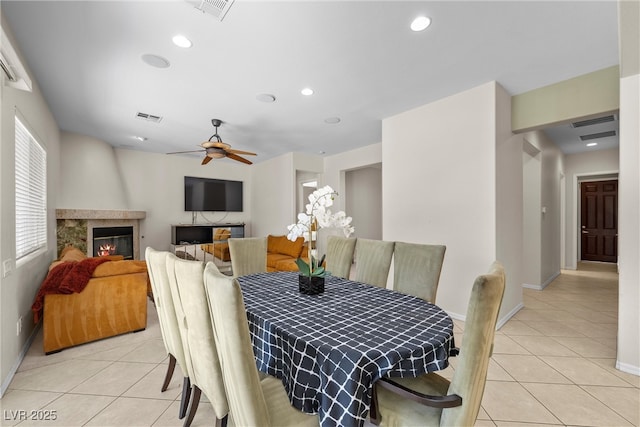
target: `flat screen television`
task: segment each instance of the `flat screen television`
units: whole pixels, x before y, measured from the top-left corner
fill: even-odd
[[[243,212],[243,181],[237,181],[184,176],[184,200],[185,211],[209,211],[232,212]]]

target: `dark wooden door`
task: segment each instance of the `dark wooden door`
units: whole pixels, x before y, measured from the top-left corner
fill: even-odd
[[[612,180],[581,183],[581,260],[611,262],[617,262],[617,194],[618,180]]]

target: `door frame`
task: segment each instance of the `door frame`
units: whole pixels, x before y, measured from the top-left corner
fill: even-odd
[[[573,214],[570,219],[572,223],[568,228],[572,232],[569,241],[571,245],[570,252],[570,257],[568,261],[572,262],[572,265],[567,264],[564,268],[573,270],[577,269],[577,264],[580,260],[581,249],[580,226],[581,203],[580,200],[580,182],[599,181],[619,179],[619,170],[611,170],[609,171],[602,171],[574,174],[572,178],[572,198]]]

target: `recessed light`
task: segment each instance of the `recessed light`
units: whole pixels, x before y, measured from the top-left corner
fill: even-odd
[[[313,94],[315,92],[310,88],[305,88],[301,90],[301,94],[307,96],[309,96]]]
[[[140,142],[143,142],[147,140],[148,138],[140,136],[133,136],[134,139]]]
[[[271,103],[275,101],[276,99],[275,95],[264,93],[262,94],[258,94],[256,97],[257,100],[263,102],[267,103]]]
[[[324,122],[328,124],[336,124],[340,122],[342,120],[338,117],[331,117],[324,119]]]
[[[591,147],[596,146],[599,144],[595,142],[593,142],[586,144],[587,147]]]
[[[161,68],[167,68],[170,66],[170,62],[165,58],[157,55],[149,54],[146,54],[142,55],[142,60],[149,65],[154,67]]]
[[[189,48],[192,46],[192,42],[189,39],[182,35],[177,35],[172,38],[173,43],[177,46],[183,48]]]
[[[423,16],[419,16],[412,21],[411,26],[411,30],[417,32],[425,30],[431,24],[431,20],[429,17]]]

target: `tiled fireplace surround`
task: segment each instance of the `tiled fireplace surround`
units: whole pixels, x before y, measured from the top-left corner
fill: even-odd
[[[133,253],[134,259],[140,259],[140,250],[139,246],[140,234],[139,220],[146,218],[146,211],[118,210],[65,209],[56,209],[57,229],[57,253],[59,254],[64,247],[71,244],[84,252],[89,256],[93,256],[93,229],[96,227],[122,227],[133,226]]]

